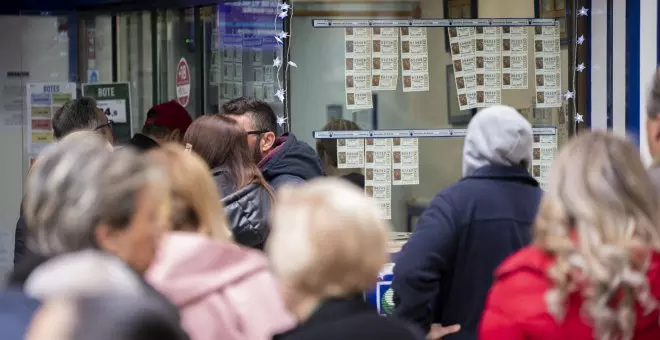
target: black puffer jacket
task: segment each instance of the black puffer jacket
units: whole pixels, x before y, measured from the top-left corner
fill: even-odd
[[[221,168],[217,168],[212,171],[216,186],[224,204],[226,213],[235,241],[239,244],[249,247],[262,250],[270,231],[268,221],[271,199],[267,190],[262,186],[255,184],[250,184],[242,188],[237,189],[235,184],[231,180],[227,171]]]

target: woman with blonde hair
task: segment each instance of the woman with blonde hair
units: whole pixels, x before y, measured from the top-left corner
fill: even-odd
[[[381,217],[380,209],[356,187],[348,182],[337,178],[314,179],[304,184],[281,189],[273,213],[273,231],[266,248],[280,283],[286,305],[300,323],[300,327],[274,338],[280,340],[316,340],[333,339],[352,340],[365,339],[394,340],[423,339],[421,332],[401,321],[382,318],[373,307],[366,304],[363,299],[363,292],[375,285],[380,271],[388,259],[388,237],[389,225]]]
[[[275,334],[291,328],[295,322],[286,310],[278,292],[275,281],[269,270],[267,259],[259,252],[241,248],[232,242],[223,208],[207,165],[200,157],[178,145],[170,144],[150,152],[151,159],[165,169],[169,177],[172,207],[170,232],[161,245],[155,262],[147,273],[147,280],[174,303],[181,311],[183,326],[193,340],[225,339],[230,340],[269,340]]]
[[[592,132],[577,137],[562,149],[551,170],[548,188],[536,219],[533,245],[518,252],[504,262],[496,272],[496,280],[491,290],[481,323],[479,339],[569,339],[573,340],[590,339],[660,339],[658,304],[660,296],[660,231],[659,198],[634,147],[623,139],[605,132]]]

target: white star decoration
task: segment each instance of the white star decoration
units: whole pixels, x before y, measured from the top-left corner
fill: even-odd
[[[586,67],[584,63],[580,63],[576,68],[577,72],[581,72],[586,69]]]
[[[287,11],[292,7],[289,4],[285,3],[280,3],[278,6],[279,10],[283,11]]]
[[[585,39],[583,35],[580,35],[577,39],[577,43],[578,45],[582,45],[584,43]]]
[[[287,119],[285,117],[279,116],[278,116],[276,121],[278,126],[283,126],[286,122]]]
[[[289,37],[289,34],[287,32],[283,31],[281,31],[277,36],[281,39],[285,39]]]
[[[285,90],[280,88],[276,91],[275,96],[282,102],[284,102],[285,96]]]
[[[584,7],[583,7],[581,8],[580,8],[578,12],[578,16],[588,16],[588,9]]]
[[[278,16],[281,19],[283,19],[287,17],[288,15],[288,11],[281,11]]]
[[[564,94],[564,98],[567,100],[574,98],[574,93],[570,91],[568,91]]]
[[[273,67],[280,67],[282,64],[281,58],[277,57],[273,60]]]
[[[575,115],[575,122],[578,123],[583,123],[584,121],[583,116],[581,114],[577,113]]]
[[[288,64],[289,65],[292,67],[297,68],[298,66],[295,62],[291,61],[289,61]]]

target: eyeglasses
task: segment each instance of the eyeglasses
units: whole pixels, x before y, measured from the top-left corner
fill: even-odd
[[[112,129],[114,122],[112,120],[108,120],[108,123],[104,124],[99,126],[94,129],[96,131],[100,130],[106,127],[110,127],[108,128]]]
[[[269,130],[256,130],[254,131],[248,131],[247,134],[250,135],[259,135],[269,132]]]

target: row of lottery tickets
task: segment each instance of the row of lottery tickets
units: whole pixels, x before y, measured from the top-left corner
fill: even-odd
[[[460,110],[488,107],[492,105],[501,104],[502,90],[528,89],[528,27],[506,27],[472,27],[448,28],[448,32],[458,100]],[[561,72],[559,26],[544,27],[534,27],[535,51],[535,68],[537,96],[537,107],[561,107]]]
[[[258,100],[269,102],[275,101],[277,69],[272,65],[270,60],[264,61],[264,55],[268,55],[262,48],[257,38],[246,38],[236,35],[224,36],[224,44],[221,49],[218,35],[215,31],[212,37],[211,69],[209,81],[211,85],[218,86],[218,96],[222,101],[244,96],[253,97]],[[244,61],[250,62],[245,65]]]
[[[407,27],[398,28],[376,27],[372,28],[345,28],[345,82],[346,104],[348,110],[373,108],[372,91],[393,91],[397,89],[399,74],[399,60],[401,60],[401,74],[403,81],[403,92],[429,91],[428,51],[427,34],[426,28]]]
[[[337,158],[338,168],[342,169],[363,168],[365,177],[365,192],[367,196],[372,197],[381,208],[385,219],[391,219],[391,185],[419,185],[419,147],[417,138],[394,138],[390,139],[380,138],[370,138],[368,139],[337,139]]]
[[[550,168],[556,156],[558,141],[556,135],[534,135],[533,151],[531,169],[532,176],[538,181],[542,189],[546,190]]]

